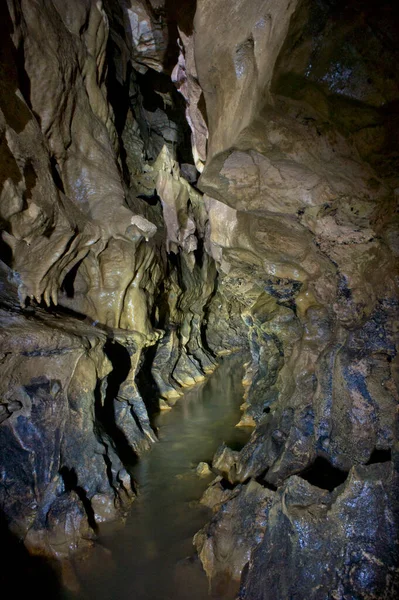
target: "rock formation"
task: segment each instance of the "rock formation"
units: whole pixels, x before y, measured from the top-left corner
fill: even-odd
[[[197,383],[215,368],[218,354],[249,349],[241,425],[255,426],[250,440],[240,452],[222,446],[211,465],[217,476],[202,500],[215,511],[211,521],[196,535],[195,544],[212,586],[232,580],[241,600],[395,598],[398,592],[398,254],[398,121],[399,81],[397,73],[399,10],[389,1],[327,0],[186,0],[174,3],[167,0],[72,0],[8,0],[2,3],[0,74],[1,191],[0,214],[2,230],[0,303],[2,372],[0,414],[1,473],[0,498],[5,521],[31,552],[63,557],[90,544],[100,522],[122,517],[136,493],[128,466],[157,440],[150,423],[153,411],[170,408],[186,387]]]

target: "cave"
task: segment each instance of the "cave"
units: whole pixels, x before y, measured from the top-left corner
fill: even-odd
[[[388,0],[2,0],[0,12],[0,545],[5,556],[0,574],[0,592],[5,597],[37,594],[50,600],[292,600],[392,600],[399,597],[399,361],[398,356],[399,208],[399,5]]]

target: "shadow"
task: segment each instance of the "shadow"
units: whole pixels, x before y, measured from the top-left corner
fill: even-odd
[[[3,188],[5,182],[9,179],[16,185],[21,181],[22,175],[14,156],[10,150],[5,134],[5,132],[3,132],[0,137],[0,187]],[[0,70],[0,78],[1,76],[1,68]],[[0,95],[1,93],[1,85],[0,87]],[[2,108],[0,101],[0,108]]]
[[[384,450],[380,450],[375,448],[372,453],[366,465],[376,464],[380,463],[389,462],[392,460],[392,454],[391,449]]]
[[[62,467],[59,472],[63,480],[66,491],[74,491],[78,496],[81,501],[86,513],[87,518],[90,526],[96,533],[98,529],[95,519],[95,514],[90,501],[85,490],[80,486],[78,486],[78,481],[75,469],[66,467]]]
[[[207,335],[208,324],[211,312],[211,305],[213,299],[217,293],[219,284],[219,274],[215,267],[214,287],[205,304],[203,310],[203,317],[200,328],[201,343],[206,352],[208,352],[213,358],[217,358],[215,354],[208,344]]]
[[[277,487],[274,485],[268,482],[265,478],[269,470],[268,466],[259,476],[255,478],[256,482],[260,484],[264,488],[274,492],[277,491]]]
[[[155,423],[155,418],[160,412],[160,390],[152,374],[152,367],[160,344],[159,340],[157,343],[143,350],[143,361],[140,369],[136,377],[136,383],[147,410],[151,427],[156,434],[157,432],[157,427]],[[155,327],[166,332],[170,329],[170,309],[168,301],[168,295],[162,282],[154,303],[154,309],[151,320]],[[155,306],[158,310],[158,319],[155,318]]]
[[[145,349],[143,354],[144,358],[142,365],[139,372],[136,377],[136,383],[140,394],[145,404],[150,422],[151,427],[154,432],[157,433],[157,428],[155,424],[155,418],[160,412],[159,402],[160,398],[160,390],[152,374],[152,368],[158,347],[158,343],[146,349]]]
[[[157,416],[160,412],[160,389],[153,376],[152,371],[154,362],[161,340],[155,344],[143,350],[143,359],[141,367],[136,377],[136,383],[147,410],[151,427],[156,434],[158,429],[155,422]],[[167,338],[169,332],[177,327],[170,320],[170,308],[168,300],[168,294],[162,281],[154,302],[154,309],[151,318],[151,322],[155,328],[163,330],[166,333],[163,339]],[[174,269],[169,263],[171,255],[168,256],[168,269]],[[155,317],[155,307],[157,308],[158,318]]]
[[[348,476],[348,471],[343,471],[335,467],[326,459],[318,456],[312,464],[300,473],[298,473],[298,476],[307,481],[312,485],[319,488],[327,490],[331,492],[340,485],[344,483]]]
[[[67,298],[74,298],[75,292],[75,281],[79,268],[83,262],[84,258],[83,258],[75,264],[68,272],[65,276],[61,286],[61,291],[65,291]]]
[[[6,266],[12,268],[13,256],[11,247],[6,243],[1,235],[1,228],[0,231],[0,257],[1,261],[3,261]]]
[[[70,317],[75,320],[83,322],[85,321],[91,325],[92,321],[87,316],[82,313],[78,312],[71,308],[67,306],[60,304],[54,305],[51,301],[51,305],[49,307],[42,299],[40,303],[36,301],[31,301],[30,308],[34,311],[33,313],[36,319],[43,319],[44,316],[50,314],[59,317]]]
[[[104,351],[107,357],[111,362],[113,369],[107,378],[107,384],[104,402],[102,405],[100,389],[96,389],[95,400],[95,411],[96,417],[102,428],[112,442],[119,457],[128,471],[137,461],[137,455],[131,447],[128,440],[123,432],[117,425],[115,417],[115,413],[114,402],[117,397],[121,385],[126,379],[129,373],[131,366],[131,360],[128,350],[123,346],[117,342],[108,340],[104,346]],[[136,419],[136,424],[140,427]],[[135,417],[134,413],[131,416]]]
[[[197,7],[197,0],[181,0],[177,3],[176,0],[166,0],[164,7],[165,14],[168,30],[168,45],[164,60],[164,68],[167,73],[171,72],[176,64],[179,54],[179,48],[177,42],[179,35],[178,28],[187,36],[191,36],[194,30],[194,19]]]
[[[25,208],[27,205],[26,201],[32,197],[32,192],[36,185],[37,179],[37,175],[33,165],[30,159],[28,159],[24,167],[23,173],[25,181],[26,189],[23,198],[25,202]]]
[[[65,191],[61,176],[60,170],[56,159],[53,155],[50,159],[50,166],[53,180],[58,190],[65,194]]]
[[[140,131],[144,142],[148,147],[150,138],[161,133],[154,124],[151,128],[151,124],[146,118],[146,113],[154,113],[159,110],[166,115],[167,119],[177,127],[177,146],[175,147],[176,157],[179,163],[185,163],[194,164],[191,145],[191,130],[185,116],[186,107],[186,103],[183,97],[177,90],[171,79],[169,74],[157,72],[149,68],[145,74],[135,73],[137,85],[142,97],[142,105],[141,107],[143,114],[138,115],[136,109],[135,113],[140,127]],[[176,56],[176,65],[178,56]]]
[[[148,195],[140,194],[136,197],[144,201],[151,206],[155,206],[159,205],[161,201],[160,198],[157,193],[156,193]]]
[[[0,587],[2,598],[21,598],[38,597],[44,600],[60,600],[65,597],[62,592],[62,586],[56,562],[42,557],[30,555],[22,541],[9,531],[8,524],[4,515],[0,510],[0,536],[3,552],[0,573]]]
[[[131,185],[129,170],[127,164],[127,153],[123,141],[122,136],[125,126],[130,105],[129,89],[130,87],[130,75],[132,68],[129,60],[126,65],[126,72],[123,74],[123,67],[125,63],[125,57],[121,55],[121,41],[126,44],[127,48],[131,47],[132,41],[132,35],[130,30],[123,27],[124,19],[124,13],[127,9],[127,4],[125,0],[118,2],[113,2],[110,0],[104,0],[104,8],[107,15],[110,27],[106,51],[107,72],[106,77],[106,83],[108,95],[108,101],[112,107],[114,115],[114,124],[118,136],[120,165],[118,164],[121,168],[123,179],[127,186]],[[128,17],[125,23],[129,23]]]
[[[177,63],[180,50],[178,44],[179,33],[178,27],[189,36],[193,31],[193,22],[197,4],[195,0],[167,1],[161,6],[156,6],[148,0],[143,3],[155,29],[159,28],[160,23],[168,30],[168,45],[163,54],[163,73],[150,68],[142,73],[133,68],[130,61],[126,62],[123,47],[130,48],[134,45],[128,10],[130,5],[124,0],[117,4],[109,0],[104,0],[104,7],[110,23],[110,33],[107,46],[107,82],[108,98],[115,116],[115,125],[119,139],[120,151],[120,162],[124,179],[128,187],[132,184],[127,163],[127,151],[123,143],[122,136],[130,108],[140,128],[140,134],[144,143],[147,160],[155,160],[165,142],[166,138],[162,140],[165,126],[169,120],[172,130],[175,126],[179,138],[177,142],[170,141],[179,163],[194,164],[191,145],[191,131],[185,116],[186,102],[171,80],[171,73]],[[157,115],[164,113],[164,125],[159,125],[159,119],[155,117],[152,129],[150,120],[145,114],[158,111]]]

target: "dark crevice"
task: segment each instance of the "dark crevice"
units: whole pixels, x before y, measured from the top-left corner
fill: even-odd
[[[35,307],[41,309],[45,312],[56,316],[65,317],[70,317],[79,321],[84,321],[89,318],[85,315],[76,311],[69,307],[60,304],[54,305],[53,303],[49,306],[42,300],[39,304],[31,299],[30,308],[32,309],[30,312],[35,319],[40,319],[41,315],[39,311],[34,311]]]
[[[160,201],[158,194],[154,193],[156,194],[151,194],[147,195],[143,194],[140,194],[136,197],[143,200],[148,204],[152,206],[157,206]]]
[[[124,433],[118,426],[116,422],[114,403],[118,395],[121,384],[125,381],[129,373],[131,366],[131,362],[129,353],[126,348],[117,342],[108,340],[104,346],[104,352],[111,363],[113,368],[107,379],[107,384],[105,396],[103,404],[100,390],[96,390],[95,407],[96,417],[104,431],[112,442],[118,455],[127,470],[135,464],[137,460],[137,456],[130,444]]]
[[[31,160],[27,160],[23,170],[23,174],[25,182],[25,187],[26,187],[25,191],[23,195],[24,204],[24,208],[28,207],[27,206],[27,200],[32,198],[32,192],[36,185],[37,179],[37,175],[34,167]]]
[[[13,128],[16,133],[23,131],[27,123],[32,119],[32,115],[28,107],[30,100],[30,82],[24,66],[23,48],[16,49],[12,37],[14,30],[14,26],[10,16],[10,13],[6,2],[0,2],[0,37],[1,41],[0,48],[0,107],[4,114],[5,119],[9,126]],[[18,88],[25,96],[26,103],[15,94]],[[7,172],[7,177],[11,176]]]
[[[25,54],[24,47],[21,42],[16,53],[19,88],[22,94],[27,105],[32,109],[31,98],[31,85],[29,77],[25,69]]]
[[[129,85],[131,69],[132,69],[130,61],[127,64],[125,73],[120,69],[120,65],[124,65],[124,58],[120,52],[118,39],[123,39],[128,48],[132,42],[132,36],[131,32],[120,27],[120,23],[124,23],[123,10],[121,3],[111,2],[108,0],[104,2],[104,8],[107,14],[110,25],[110,33],[107,44],[107,60],[106,83],[108,95],[108,100],[112,107],[114,116],[114,123],[118,138],[119,158],[118,165],[126,185],[130,186],[130,175],[127,163],[127,153],[123,142],[122,135],[126,122],[130,106],[129,95]]]
[[[108,480],[110,487],[114,490],[115,494],[117,491],[114,484],[114,480],[112,470],[112,462],[108,454],[108,445],[100,437],[101,442],[104,447],[105,452],[104,452],[103,456],[106,467],[106,472]]]
[[[220,486],[225,490],[231,490],[235,489],[236,486],[237,488],[238,483],[232,483],[226,479],[224,478],[222,478],[219,483],[220,483]]]
[[[11,248],[4,240],[1,234],[2,230],[0,228],[0,258],[8,267],[12,268],[13,257]]]
[[[215,275],[213,292],[212,290],[203,309],[203,318],[201,322],[200,329],[201,342],[204,349],[213,357],[215,357],[215,354],[209,346],[207,338],[207,331],[209,319],[211,311],[211,305],[212,301],[218,290],[219,276],[218,270]]]
[[[174,0],[166,0],[164,7],[165,21],[166,19],[168,30],[168,47],[165,53],[164,62],[163,66],[166,72],[170,74],[177,61],[179,54],[179,49],[177,41],[179,37],[178,28],[187,36],[192,36],[194,29],[194,21],[197,5],[197,0],[179,0],[179,3]]]
[[[82,487],[78,485],[78,481],[77,476],[75,469],[66,467],[62,467],[59,472],[63,480],[66,492],[74,491],[78,496],[81,501],[86,513],[89,525],[95,531],[97,531],[97,525],[95,521],[95,514],[89,498],[87,497],[87,493]]]
[[[79,260],[66,275],[62,283],[61,290],[65,292],[68,298],[74,298],[75,292],[75,280],[80,266],[84,259]]]
[[[326,459],[322,457],[317,457],[311,465],[298,474],[298,476],[307,481],[313,486],[330,491],[330,492],[345,482],[348,476],[348,472],[335,467]]]
[[[148,160],[155,160],[165,142],[169,147],[173,146],[173,150],[179,163],[194,164],[191,142],[191,131],[185,116],[186,103],[183,97],[177,90],[171,81],[168,75],[150,69],[144,74],[134,72],[139,93],[139,99],[133,107],[140,129],[141,136],[145,145]],[[166,116],[164,125],[158,122],[158,118],[152,119],[155,113]],[[175,130],[175,138],[172,142],[173,136],[169,137],[171,130]],[[165,123],[168,123],[169,135],[164,130]]]
[[[197,247],[194,251],[194,253],[196,264],[200,270],[203,266],[205,252],[204,245],[204,240],[196,235],[197,243]],[[189,206],[191,207],[191,205],[189,202]]]
[[[205,98],[204,93],[202,92],[197,105],[205,122],[208,128],[209,125],[207,112]]]
[[[274,485],[266,481],[265,478],[270,468],[266,468],[257,478],[256,476],[255,481],[261,485],[263,487],[271,491],[277,491],[277,487]]]
[[[392,458],[392,456],[391,449],[387,449],[383,450],[375,448],[372,453],[369,460],[366,464],[367,465],[375,464],[379,463],[390,462]]]
[[[157,352],[158,344],[156,344],[144,350],[143,357],[143,362],[139,372],[136,377],[136,382],[139,392],[145,403],[150,422],[151,427],[156,434],[157,428],[155,424],[155,418],[159,413],[160,409],[159,408],[160,390],[152,374],[152,366]]]
[[[50,160],[50,164],[52,176],[54,182],[59,191],[60,191],[65,194],[65,191],[61,176],[60,170],[57,162],[54,156],[52,156]]]
[[[107,386],[105,404],[111,400],[115,399],[118,395],[121,384],[125,381],[129,373],[131,366],[130,356],[128,350],[121,344],[114,341],[108,340],[104,346],[104,352],[112,364],[113,368],[112,372],[108,375],[107,382]]]
[[[142,425],[138,417],[134,411],[134,410],[131,409],[131,414],[135,422],[137,427],[142,434],[144,434],[144,430]]]

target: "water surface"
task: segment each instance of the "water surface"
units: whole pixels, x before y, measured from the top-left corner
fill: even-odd
[[[209,461],[222,441],[235,449],[242,447],[249,435],[249,430],[235,427],[240,418],[239,406],[242,402],[243,392],[241,381],[243,374],[243,356],[224,358],[220,366],[206,382],[188,392],[178,401],[173,410],[159,415],[156,420],[160,442],[143,456],[133,470],[133,476],[139,487],[139,495],[133,504],[125,527],[101,535],[95,549],[86,561],[78,561],[75,567],[81,590],[78,599],[103,600],[207,600],[221,597],[208,594],[208,583],[192,544],[192,537],[208,520],[212,513],[198,502],[212,476],[205,479],[199,478],[194,469],[200,461]]]

